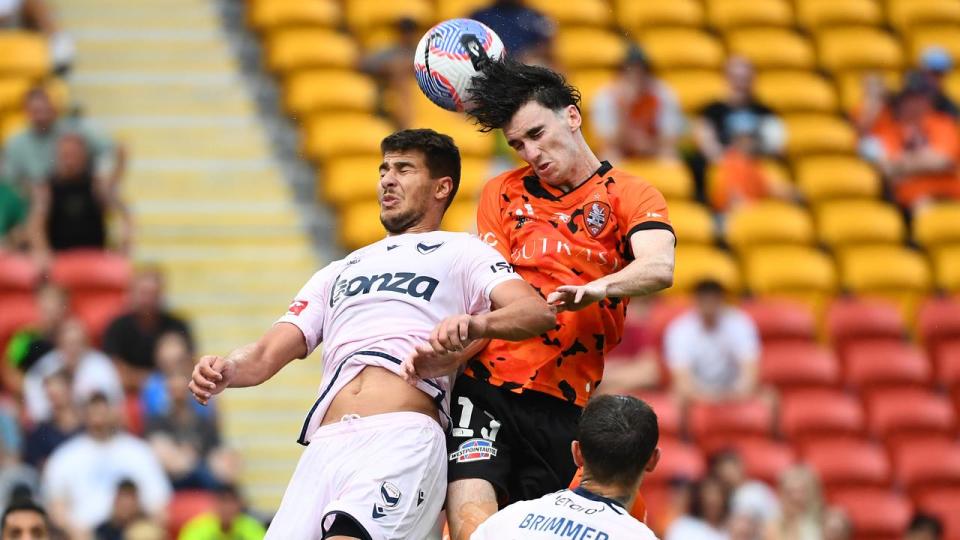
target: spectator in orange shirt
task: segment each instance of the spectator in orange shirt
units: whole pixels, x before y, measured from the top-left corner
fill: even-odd
[[[919,62],[923,73],[934,88],[933,105],[935,110],[949,115],[954,118],[960,118],[960,111],[955,102],[945,93],[944,84],[946,76],[953,69],[953,60],[949,52],[938,46],[931,46],[924,49],[921,53]]]

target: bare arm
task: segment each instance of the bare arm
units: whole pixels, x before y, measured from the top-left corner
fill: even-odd
[[[694,121],[693,134],[696,143],[699,149],[710,162],[718,161],[722,156],[723,152],[723,148],[714,129],[708,122],[701,118]]]
[[[50,248],[47,236],[46,226],[49,214],[51,201],[51,195],[49,187],[45,185],[40,185],[33,188],[31,205],[27,223],[28,237],[31,251],[36,257],[44,259],[49,258]]]

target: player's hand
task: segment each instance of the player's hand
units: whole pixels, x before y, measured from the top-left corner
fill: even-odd
[[[413,354],[404,360],[401,366],[401,377],[413,386],[421,379],[440,377],[455,373],[464,359],[464,354],[447,352],[441,353],[436,352],[432,346],[427,344],[422,344],[417,346]]]
[[[559,287],[553,292],[548,295],[547,300],[548,304],[556,307],[558,312],[567,311],[576,311],[584,308],[603,299],[607,296],[606,286],[592,282],[587,284],[578,286],[568,285],[564,285]]]
[[[440,322],[432,331],[429,342],[434,351],[438,354],[461,351],[475,339],[482,336],[484,331],[482,318],[466,314],[449,317]]]
[[[191,381],[187,385],[197,401],[203,405],[207,404],[212,396],[220,393],[228,386],[236,368],[234,363],[219,356],[207,355],[201,358],[194,368]]]

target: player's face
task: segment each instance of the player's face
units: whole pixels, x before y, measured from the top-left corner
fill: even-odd
[[[521,158],[532,167],[539,178],[550,185],[559,185],[567,183],[574,179],[568,178],[572,171],[578,170],[574,167],[578,154],[578,147],[575,133],[580,127],[581,119],[576,107],[570,106],[560,111],[554,111],[534,101],[530,101],[520,108],[503,130],[508,142]]]
[[[380,218],[383,225],[388,232],[395,234],[402,233],[422,220],[430,202],[435,182],[431,178],[430,172],[426,164],[424,155],[418,151],[386,152],[380,168],[380,180],[378,186],[378,197],[380,204]]]
[[[21,510],[10,513],[6,518],[3,529],[3,540],[47,540],[49,536],[46,524],[42,516],[34,511]]]

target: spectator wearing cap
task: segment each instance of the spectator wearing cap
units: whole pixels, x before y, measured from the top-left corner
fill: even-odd
[[[262,540],[266,532],[262,524],[253,517],[244,512],[244,502],[239,490],[234,485],[224,485],[216,490],[216,498],[215,507],[213,511],[195,517],[185,525],[178,536],[178,540]]]
[[[947,114],[954,118],[960,118],[960,110],[954,102],[944,91],[944,80],[953,67],[953,60],[949,52],[938,46],[931,46],[921,51],[920,62],[921,69],[934,89],[933,100],[933,108],[937,111]]]
[[[592,104],[591,129],[600,141],[598,152],[603,158],[614,160],[624,157],[652,157],[677,158],[677,142],[683,130],[684,120],[676,97],[670,88],[654,76],[649,60],[640,47],[631,45],[621,67],[619,75],[610,85],[598,92]]]
[[[488,26],[501,38],[507,54],[523,63],[549,66],[553,63],[552,42],[556,30],[554,22],[540,11],[525,5],[524,0],[496,0],[492,5],[474,12],[469,17]]]

